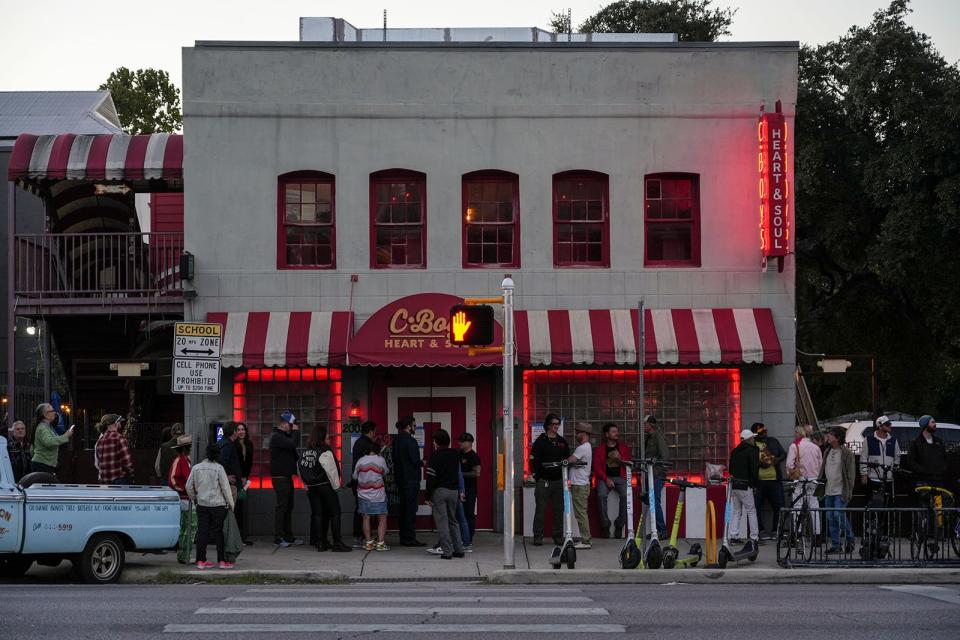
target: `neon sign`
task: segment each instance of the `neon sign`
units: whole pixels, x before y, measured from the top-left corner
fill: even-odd
[[[775,113],[767,113],[761,110],[758,126],[759,153],[758,157],[760,213],[760,229],[761,249],[765,264],[768,257],[778,257],[780,261],[780,270],[782,270],[782,257],[788,254],[790,249],[790,187],[788,177],[788,130],[781,106],[781,102],[777,100]]]

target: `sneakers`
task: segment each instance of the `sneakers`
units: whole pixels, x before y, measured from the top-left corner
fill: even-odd
[[[385,542],[376,542],[374,548],[374,550],[378,552],[382,552],[389,551],[390,549]]]
[[[441,555],[444,553],[442,548],[439,544],[435,546],[427,548],[426,552],[432,555]]]
[[[302,539],[296,539],[296,538],[291,540],[289,539],[284,540],[288,543],[288,546],[300,546],[304,545],[304,540]]]
[[[574,548],[583,550],[588,549],[592,549],[592,544],[589,542],[584,542],[580,541],[582,542],[575,543]]]
[[[542,546],[543,542],[542,538],[534,538],[531,543],[535,546]]]
[[[758,536],[759,540],[772,540],[773,538],[772,536],[764,531],[761,531]]]
[[[830,555],[831,554],[838,554],[843,552],[843,551],[842,547],[838,546],[833,547],[833,546],[826,550],[826,554]]]
[[[365,547],[365,541],[361,538],[355,538],[352,545],[354,549],[364,549]]]
[[[455,552],[452,554],[454,558],[463,558],[465,557],[465,553],[463,552],[458,552],[460,553]]]
[[[473,545],[471,544],[467,544],[465,545],[464,546],[464,552],[467,553],[473,553]]]
[[[278,547],[285,548],[290,547],[292,543],[288,541],[283,539],[278,538],[274,540],[274,544]]]
[[[203,570],[213,568],[216,566],[213,562],[207,561],[198,561],[196,564],[197,569]]]
[[[233,569],[235,566],[235,564],[230,562],[224,561],[220,561],[218,565],[219,569],[224,570]]]
[[[371,540],[364,542],[363,548],[368,551],[372,551],[375,549],[376,545],[375,541]]]

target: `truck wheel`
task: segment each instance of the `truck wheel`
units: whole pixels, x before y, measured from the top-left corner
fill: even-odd
[[[124,547],[119,537],[114,534],[97,534],[89,540],[79,560],[79,572],[82,579],[85,583],[102,584],[112,583],[118,580],[123,570],[125,559]]]
[[[0,577],[5,578],[20,578],[29,570],[33,563],[31,559],[19,557],[0,558]]]

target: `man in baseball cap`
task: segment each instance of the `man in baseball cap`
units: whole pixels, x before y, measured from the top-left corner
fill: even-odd
[[[294,493],[293,476],[297,474],[297,463],[298,459],[297,448],[300,442],[299,429],[294,413],[290,410],[285,410],[280,414],[280,419],[271,436],[269,446],[271,478],[276,499],[274,528],[275,532],[275,544],[282,547],[288,547],[294,544],[303,544],[303,541],[295,538],[292,531],[292,517],[294,502]]]
[[[580,532],[580,542],[574,546],[578,549],[592,549],[588,508],[588,504],[591,487],[591,471],[593,454],[590,440],[592,436],[599,436],[599,431],[593,424],[586,422],[577,422],[574,427],[576,447],[573,453],[568,459],[571,463],[584,463],[583,466],[570,467],[568,476],[571,486],[571,495],[574,513]]]
[[[732,516],[729,524],[730,542],[735,544],[741,542],[740,535],[740,525],[743,512],[746,512],[748,523],[748,536],[754,543],[758,543],[758,523],[755,506],[754,491],[759,479],[759,450],[756,446],[754,440],[755,434],[749,429],[743,429],[740,434],[741,442],[731,452],[728,468],[732,485],[731,495],[732,505]]]

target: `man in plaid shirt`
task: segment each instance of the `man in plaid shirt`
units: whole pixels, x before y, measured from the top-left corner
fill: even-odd
[[[104,484],[132,484],[134,471],[133,460],[127,440],[118,432],[124,418],[116,414],[107,414],[102,418],[98,427],[102,434],[95,446],[96,465],[99,472],[99,483]]]

